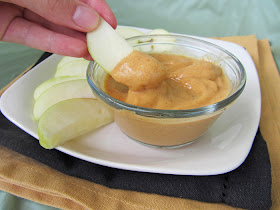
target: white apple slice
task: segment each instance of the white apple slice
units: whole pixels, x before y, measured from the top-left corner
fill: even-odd
[[[171,37],[164,37],[158,36],[160,37],[156,37],[151,40],[153,42],[168,43],[173,43],[177,40],[175,38]],[[170,35],[170,34],[167,30],[163,29],[155,29],[150,31],[149,30],[148,35]],[[157,46],[155,47],[165,48],[165,46],[161,46],[163,45],[159,46]]]
[[[175,42],[176,40],[175,38],[159,36],[149,40],[148,42],[153,43],[151,42],[160,43],[165,43],[163,44],[157,44],[140,47],[143,47],[140,49],[146,52],[162,53],[170,51],[173,47],[171,44]],[[148,32],[148,35],[170,35],[170,34],[167,30],[163,29],[155,29]]]
[[[134,28],[126,27],[118,27],[116,30],[117,33],[125,39],[137,36],[144,35],[144,33]]]
[[[117,33],[125,39],[127,39],[133,37],[144,35],[145,35],[144,33],[134,28],[128,27],[118,27],[116,30]],[[140,43],[140,40],[139,39],[132,40],[130,40],[129,43],[131,46],[134,46]],[[142,49],[138,47],[134,47],[134,49],[140,50]]]
[[[82,77],[68,76],[63,76],[61,77],[55,77],[50,79],[46,81],[41,84],[35,89],[33,97],[34,97],[34,100],[37,100],[41,94],[49,88],[56,84],[61,83],[67,81],[73,80],[82,79]]]
[[[113,122],[113,117],[110,111],[104,107],[104,105],[100,101],[92,99],[68,99],[55,104],[45,111],[45,112],[39,120],[38,129],[39,142],[41,146],[47,149],[52,149],[63,144],[64,143],[81,135],[112,122]]]
[[[114,68],[121,60],[129,55],[133,50],[132,46],[123,38],[104,20],[100,17],[100,22],[98,28],[91,32],[87,33],[87,43],[89,52],[94,60],[107,72],[110,73]]]
[[[165,35],[169,35],[170,34],[167,30],[163,29],[154,29],[148,32],[149,35],[155,35],[158,34],[156,35],[160,34]]]
[[[39,120],[41,116],[48,108],[57,103],[61,101],[73,98],[95,98],[92,91],[89,86],[86,79],[80,79],[76,80],[73,80],[64,82],[54,85],[43,92],[40,96],[35,102],[33,110],[33,115],[35,120]]]
[[[57,68],[59,68],[63,65],[69,62],[75,61],[78,60],[86,60],[84,58],[80,58],[67,56],[64,56],[59,62],[57,65]]]
[[[77,76],[81,77],[86,78],[86,73],[88,66],[90,62],[90,61],[83,59],[78,59],[66,63],[57,68],[55,75],[55,77],[68,76]]]

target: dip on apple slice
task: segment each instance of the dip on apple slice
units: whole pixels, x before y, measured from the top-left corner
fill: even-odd
[[[154,87],[159,86],[164,79],[166,75],[165,67],[157,60],[151,56],[147,54],[133,49],[133,47],[112,28],[106,21],[101,18],[99,25],[97,29],[91,32],[87,33],[87,43],[89,52],[94,60],[108,73],[118,82],[128,86],[129,89],[136,91],[138,90],[154,88]]]

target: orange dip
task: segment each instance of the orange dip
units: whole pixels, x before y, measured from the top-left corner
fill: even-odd
[[[228,79],[223,73],[222,69],[218,66],[208,61],[185,57],[180,55],[155,53],[148,56],[144,53],[135,51],[120,62],[108,76],[105,81],[105,91],[113,97],[129,104],[148,108],[161,109],[178,110],[189,109],[206,106],[220,101],[226,97],[229,91],[229,83]]]
[[[157,109],[180,110],[201,107],[217,102],[225,98],[228,94],[230,86],[229,81],[219,66],[207,61],[190,58],[184,56],[169,54],[152,54],[148,55],[134,50],[130,55],[123,59],[105,79],[104,84],[105,91],[114,98],[127,103],[138,106]],[[186,118],[158,118],[141,116],[134,112],[121,109],[114,111],[115,121],[124,133],[134,139],[146,144],[163,147],[169,147],[185,145],[202,135],[213,123],[223,111],[201,116]]]

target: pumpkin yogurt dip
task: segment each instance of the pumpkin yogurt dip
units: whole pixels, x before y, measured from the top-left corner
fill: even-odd
[[[220,67],[208,61],[191,58],[179,55],[159,53],[152,53],[148,55],[138,51],[133,51],[130,55],[123,59],[105,79],[104,84],[105,92],[114,98],[129,104],[141,107],[165,110],[184,110],[207,106],[222,100],[228,96],[230,85],[229,80]],[[183,118],[165,119],[166,118],[158,119],[141,116],[125,110],[119,110],[115,112],[115,120],[123,132],[132,138],[146,144],[163,147],[167,147],[185,144],[190,142],[202,135],[212,124],[216,120],[220,114],[215,114],[206,118],[202,117],[187,119]]]
[[[176,110],[191,109],[206,106],[222,100],[228,95],[230,85],[228,79],[223,73],[222,69],[218,66],[208,61],[191,58],[179,55],[158,53],[151,54],[148,56],[143,52],[135,51],[120,62],[108,76],[105,81],[105,90],[108,94],[117,99],[132,105],[156,109],[163,109]]]

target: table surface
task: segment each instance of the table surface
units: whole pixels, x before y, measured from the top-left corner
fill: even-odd
[[[187,1],[183,0],[174,1],[160,0],[151,1],[147,0],[138,1],[134,0],[125,2],[121,1],[107,0],[107,2],[117,17],[118,24],[152,29],[159,28],[163,28],[172,32],[208,37],[240,36],[256,34],[258,39],[269,39],[273,54],[279,70],[280,64],[280,29],[279,25],[280,19],[280,1],[276,0],[262,1],[263,0],[233,1],[203,0],[200,1],[194,0]],[[37,60],[44,52],[17,44],[0,42],[0,89],[6,85]],[[56,209],[51,207],[39,204],[31,201],[16,197],[6,192],[0,191],[0,210],[13,209],[34,209],[38,210],[45,209]]]

